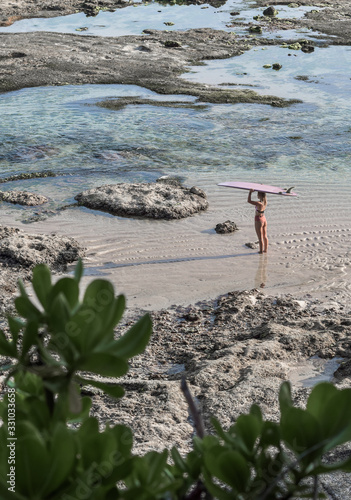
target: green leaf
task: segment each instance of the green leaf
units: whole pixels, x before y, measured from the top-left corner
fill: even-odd
[[[16,424],[16,435],[19,436],[16,442],[16,488],[18,492],[27,496],[26,498],[39,497],[43,481],[43,477],[47,476],[50,466],[49,456],[43,438],[35,427],[29,422],[22,422]]]
[[[181,456],[179,452],[176,447],[173,447],[171,450],[171,455],[175,465],[182,473],[188,472],[188,468],[186,463],[184,459]]]
[[[116,444],[115,449],[124,457],[130,457],[133,444],[133,434],[132,430],[128,427],[124,425],[119,424],[114,426],[113,428],[109,429],[110,433],[114,436]],[[116,461],[116,457],[114,457],[115,465],[119,465]]]
[[[113,285],[109,281],[100,279],[96,279],[89,284],[86,289],[83,300],[84,304],[98,312],[102,311],[103,309],[111,307],[115,299],[115,295]]]
[[[279,425],[273,422],[267,421],[263,423],[263,425],[261,433],[260,444],[262,448],[266,448],[270,446],[274,446],[280,449],[280,429]]]
[[[16,309],[21,316],[29,320],[34,320],[39,322],[42,318],[42,314],[41,313],[33,303],[32,305],[32,303],[28,297],[20,296],[15,299],[15,305]]]
[[[97,419],[93,417],[89,417],[80,427],[77,433],[79,440],[83,443],[91,437],[99,433],[99,424]]]
[[[16,346],[13,342],[9,342],[6,338],[5,334],[1,329],[0,331],[0,355],[13,357],[15,358],[17,357],[17,353]]]
[[[79,287],[77,282],[74,278],[64,277],[59,280],[52,288],[48,298],[48,303],[51,304],[55,299],[57,297],[61,294],[64,296],[69,307],[69,309],[73,309],[77,305],[79,298]]]
[[[43,393],[43,383],[42,379],[38,376],[28,371],[19,371],[15,376],[15,384],[16,388],[27,395],[36,396],[41,396]]]
[[[125,393],[124,389],[120,386],[116,384],[107,383],[101,382],[94,380],[89,379],[85,379],[81,377],[77,378],[77,380],[83,385],[90,385],[96,387],[104,392],[104,393],[109,395],[115,398],[121,398]]]
[[[249,451],[252,452],[253,448],[261,432],[262,424],[255,415],[240,415],[237,420],[235,426],[236,433],[240,436]]]
[[[256,417],[259,422],[263,422],[263,420],[262,413],[260,408],[257,404],[253,404],[250,409],[250,415],[252,415]]]
[[[220,445],[220,441],[217,436],[211,435],[205,435],[203,439],[196,437],[198,436],[194,436],[193,441],[193,447],[195,451],[201,455],[204,451],[209,450],[213,450],[211,449],[220,446],[221,450],[222,448]]]
[[[293,405],[291,395],[291,387],[289,382],[283,382],[280,388],[279,397],[280,408],[281,414],[282,414],[290,409]]]
[[[166,465],[168,456],[168,451],[166,448],[162,453],[158,453],[154,451],[148,453],[144,456],[148,458],[148,475],[147,480],[149,485],[153,485],[154,483],[159,484],[160,482],[160,476],[162,475]]]
[[[135,324],[120,338],[111,345],[109,351],[110,352],[124,359],[128,359],[143,352],[150,338],[152,330],[152,324],[150,316],[146,314]]]
[[[237,497],[234,497],[232,492],[228,492],[223,489],[212,481],[211,475],[205,470],[203,473],[204,479],[204,484],[209,493],[213,496],[214,499],[219,500],[233,500]]]
[[[48,296],[51,289],[51,274],[49,269],[47,265],[43,264],[39,264],[33,269],[32,284],[33,288],[40,302],[45,310],[47,306]]]
[[[38,344],[38,324],[36,320],[29,320],[26,326],[23,334],[22,343],[22,351],[21,355],[22,361],[32,346]]]
[[[67,362],[66,364],[64,360],[55,358],[53,357],[48,349],[41,344],[39,344],[38,348],[43,362],[50,367],[54,367],[58,368],[67,367]]]
[[[49,372],[48,376],[49,377],[44,379],[43,383],[45,388],[47,389],[54,394],[66,393],[68,389],[68,379],[65,375],[57,376],[50,376],[50,372]]]
[[[42,430],[42,431],[48,427],[50,423],[50,415],[48,406],[46,401],[44,401],[38,397],[30,396],[25,398],[24,402],[25,408],[27,411],[27,418],[38,428]]]
[[[15,491],[9,490],[8,488],[10,487],[8,483],[6,486],[1,481],[0,484],[0,496],[1,500],[28,500],[27,497],[21,495]]]
[[[231,445],[236,447],[237,443],[235,438],[236,434],[235,429],[235,425],[231,426],[228,432],[225,432],[222,427],[218,420],[212,416],[211,421],[211,422],[216,431],[218,436],[225,442]],[[206,438],[207,440],[207,435]]]
[[[83,275],[84,270],[83,263],[81,258],[79,258],[77,263],[75,267],[74,274],[74,279],[77,281],[78,285]]]
[[[320,416],[320,422],[322,430],[323,438],[327,438],[331,441],[326,445],[325,450],[328,450],[351,439],[351,389],[336,390],[338,392],[331,397],[325,406],[325,410]]]
[[[113,329],[106,329],[106,321],[107,311],[98,313],[86,305],[82,305],[68,323],[66,327],[68,336],[80,352],[84,353],[95,352],[107,352],[111,353],[111,346],[115,344]]]
[[[77,364],[77,369],[84,371],[87,371],[99,374],[99,375],[111,377],[119,377],[125,374],[128,370],[128,365],[124,359],[119,358],[112,354],[102,353],[91,353],[93,354],[81,357]]]
[[[85,468],[89,468],[93,462],[100,464],[106,461],[110,465],[111,457],[113,457],[116,450],[116,441],[113,433],[109,428],[102,432],[99,432],[98,427],[96,431],[96,424],[89,417],[82,425],[77,434],[79,441],[79,447],[78,452],[80,453],[82,462]]]
[[[48,321],[50,329],[54,333],[66,334],[66,327],[68,322],[70,318],[70,308],[66,298],[63,292],[51,297],[51,303],[49,303],[49,308],[48,312],[49,316]]]
[[[319,419],[321,415],[325,414],[328,409],[330,399],[338,393],[338,389],[332,384],[327,382],[323,382],[316,385],[312,390],[309,396],[306,409],[314,416]]]
[[[72,432],[68,430],[63,423],[58,423],[53,430],[52,435],[50,454],[50,464],[49,473],[47,476],[43,476],[44,483],[42,489],[42,495],[46,497],[60,487],[67,481],[75,463],[76,449],[75,440],[73,439]]]
[[[322,442],[322,434],[319,423],[315,417],[306,411],[299,408],[292,407],[281,415],[281,426],[282,438],[295,453],[300,454],[306,450],[315,446]],[[313,457],[319,456],[321,453],[321,448],[309,454],[306,460],[312,461]]]
[[[19,333],[24,327],[26,323],[20,319],[8,315],[8,318],[7,316],[10,332],[11,330],[12,337],[15,343],[17,342]]]
[[[115,298],[113,285],[109,281],[103,280],[94,280],[87,288],[84,296],[83,303],[91,315],[99,317],[102,324],[102,331],[99,337],[105,337],[105,343],[113,341],[113,329],[119,321],[125,309],[125,298],[122,294],[117,298]]]
[[[193,478],[197,478],[201,473],[202,468],[203,464],[203,460],[202,456],[199,456],[195,451],[191,451],[186,457],[186,461],[190,476]]]
[[[226,451],[219,447],[215,447],[210,452],[206,452],[204,456],[204,462],[209,472],[215,477],[224,482],[233,488],[235,492],[245,492],[250,476],[250,469],[245,458],[244,458],[242,454],[237,451],[230,450]]]
[[[115,327],[119,322],[124,312],[126,303],[125,296],[123,295],[119,295],[114,301],[113,305],[109,309],[106,316],[105,321],[105,328],[109,330],[110,329],[114,329]]]

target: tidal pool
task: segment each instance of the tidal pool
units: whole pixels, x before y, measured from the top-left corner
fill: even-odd
[[[236,86],[242,86],[250,88],[261,94],[267,94],[287,98],[297,98],[309,103],[339,107],[346,110],[350,110],[350,103],[349,98],[351,86],[350,74],[347,70],[351,64],[351,48],[347,46],[316,47],[313,53],[304,53],[300,50],[294,50],[286,46],[267,46],[254,48],[237,57],[225,59],[206,61],[203,66],[194,66],[189,68],[189,73],[182,75],[185,80],[205,83],[213,85]],[[283,67],[278,71],[263,66],[278,63]]]
[[[144,29],[171,30],[187,30],[193,28],[210,28],[229,31],[234,31],[239,34],[247,33],[247,28],[238,26],[232,27],[233,21],[239,21],[248,22],[253,20],[253,16],[262,14],[264,8],[258,9],[249,8],[256,3],[248,0],[230,0],[223,6],[218,8],[208,5],[166,5],[155,2],[136,3],[132,6],[125,7],[112,12],[102,11],[95,17],[86,17],[84,13],[79,13],[71,15],[51,18],[42,18],[24,19],[16,22],[9,27],[0,28],[0,32],[20,32],[43,31],[66,33],[73,33],[81,35],[112,36],[133,35],[141,34]],[[293,8],[286,6],[279,6],[278,18],[300,18],[314,7],[303,7]],[[298,31],[294,30],[278,31],[280,37],[288,38],[299,36]],[[314,36],[317,34],[304,29],[306,36]],[[264,31],[263,36],[270,37],[278,35]],[[240,16],[232,16],[232,12],[240,12]]]

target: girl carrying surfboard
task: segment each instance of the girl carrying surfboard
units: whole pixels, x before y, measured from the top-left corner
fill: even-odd
[[[252,201],[251,196],[255,189],[250,189],[247,202],[255,206],[255,228],[259,241],[259,253],[261,254],[267,252],[268,248],[267,225],[267,221],[264,212],[267,206],[267,200],[266,193],[258,191],[257,194],[259,201]]]

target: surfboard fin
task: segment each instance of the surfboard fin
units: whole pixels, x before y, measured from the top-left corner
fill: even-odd
[[[286,194],[287,193],[291,193],[291,190],[296,186],[291,186],[293,187],[289,187],[288,189],[285,189]]]

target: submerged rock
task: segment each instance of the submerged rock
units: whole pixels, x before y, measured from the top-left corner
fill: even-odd
[[[165,47],[172,48],[180,47],[183,45],[179,42],[174,40],[166,40],[164,43]]]
[[[303,45],[302,46],[301,51],[305,53],[310,53],[314,52],[315,49],[314,48],[312,45],[305,44]]]
[[[262,28],[259,26],[250,26],[249,29],[250,32],[253,33],[257,33],[261,34],[262,32]]]
[[[5,155],[1,155],[0,158],[3,158],[12,162],[21,162],[34,161],[39,159],[43,159],[54,155],[58,153],[58,149],[55,147],[43,144],[44,145],[37,145],[21,146],[11,151]]]
[[[22,173],[14,175],[4,178],[0,179],[0,183],[13,182],[13,181],[24,180],[35,178],[37,178],[56,177],[56,175],[54,172],[47,170],[49,171],[36,172],[26,173]]]
[[[278,12],[273,6],[270,6],[263,11],[263,15],[266,16],[275,16],[279,13]]]
[[[302,46],[299,42],[295,42],[295,43],[289,45],[288,48],[291,50],[299,50],[303,47]]]
[[[258,240],[257,242],[249,242],[245,243],[245,246],[251,249],[257,249],[259,244]]]
[[[38,264],[45,263],[52,269],[64,271],[67,264],[75,261],[84,256],[84,250],[74,238],[62,237],[55,234],[48,235],[32,234],[28,234],[18,229],[4,226],[0,226],[0,264],[5,264],[11,267],[17,267],[32,268]]]
[[[282,67],[282,65],[278,63],[274,63],[272,66],[272,69],[276,70],[280,70]]]
[[[238,226],[232,221],[228,220],[222,223],[218,223],[215,228],[215,231],[220,234],[226,234],[234,232],[238,230]]]
[[[158,183],[147,183],[133,184],[121,183],[113,185],[106,185],[95,188],[79,193],[75,198],[79,204],[92,209],[105,211],[114,215],[129,217],[142,217],[160,219],[178,219],[187,217],[208,208],[208,204],[205,193],[200,189],[196,187],[188,188],[178,185],[171,185],[170,183],[160,182]]]
[[[48,198],[44,196],[25,191],[10,191],[8,192],[0,192],[0,200],[5,202],[29,206],[35,206],[43,204],[48,202]]]

